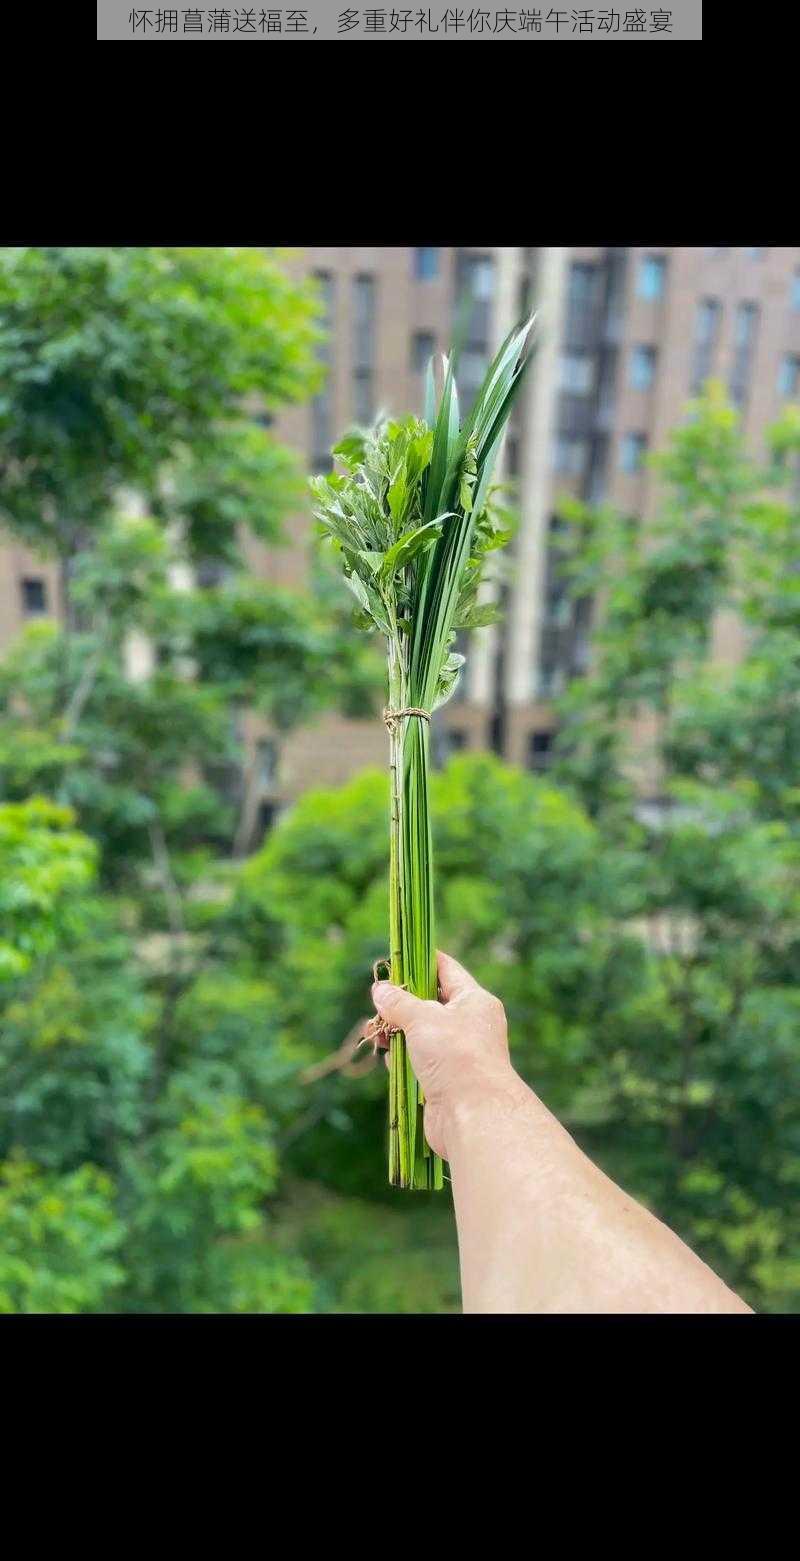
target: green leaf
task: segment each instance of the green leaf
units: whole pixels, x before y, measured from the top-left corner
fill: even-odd
[[[397,526],[401,522],[405,506],[407,490],[405,475],[401,474],[389,488],[387,494],[387,501],[392,518]]]
[[[372,615],[367,611],[354,608],[352,619],[354,626],[365,632],[374,632],[378,627]]]
[[[379,551],[375,551],[359,549],[358,556],[364,560],[373,573],[377,575],[380,571],[386,555]]]
[[[340,441],[332,447],[332,456],[341,458],[345,463],[354,466],[363,461],[365,453],[366,443],[364,435],[360,431],[352,430],[342,437]]]
[[[449,700],[456,688],[466,658],[462,654],[453,652],[448,655],[442,667],[438,682],[436,696],[432,708],[436,710]]]
[[[498,606],[492,602],[472,605],[462,613],[457,613],[455,622],[455,626],[460,629],[475,629],[488,626],[498,621],[500,614]]]
[[[480,543],[480,552],[485,553],[501,549],[508,545],[514,534],[511,529],[498,528],[481,536]]]
[[[346,572],[344,576],[347,585],[365,612],[377,622],[378,621],[373,612],[371,598],[364,582],[356,572],[348,573]]]
[[[448,514],[439,516],[412,532],[408,532],[393,545],[384,556],[382,572],[383,577],[386,581],[402,569],[410,562],[420,549],[430,545],[436,538],[445,519],[450,518]]]
[[[434,433],[432,428],[428,428],[410,442],[406,461],[406,467],[409,483],[418,479],[430,462],[433,446]]]

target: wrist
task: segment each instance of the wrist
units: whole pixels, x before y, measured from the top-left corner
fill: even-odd
[[[471,1134],[491,1117],[515,1108],[532,1095],[530,1089],[507,1061],[477,1071],[461,1074],[442,1102],[442,1116],[448,1140],[457,1138],[464,1132]]]

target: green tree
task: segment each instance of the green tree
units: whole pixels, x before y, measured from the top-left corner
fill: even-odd
[[[318,384],[314,292],[290,281],[273,255],[253,250],[32,250],[0,251],[0,521],[7,530],[61,563],[61,620],[35,623],[11,648],[0,667],[0,843],[5,868],[0,906],[0,1030],[2,1113],[0,1152],[8,1177],[2,1219],[11,1243],[44,1243],[30,1276],[8,1277],[4,1303],[9,1309],[305,1310],[311,1293],[303,1267],[278,1255],[264,1211],[278,1184],[266,1081],[288,1073],[276,1022],[260,983],[216,975],[215,924],[237,826],[238,793],[219,778],[241,773],[241,714],[255,709],[278,733],[331,702],[362,708],[375,688],[372,671],[320,594],[297,596],[247,574],[246,535],[278,544],[281,517],[303,492],[294,462],[254,418]],[[93,1220],[97,1230],[98,1275],[80,1286],[80,1229],[86,1231],[88,1265]],[[146,650],[144,668],[133,676],[132,644]],[[114,1273],[99,1260],[108,1247]]]
[[[278,1164],[269,1120],[258,1102],[287,1071],[265,987],[227,972],[221,982],[194,974],[176,1019],[175,1030],[185,1044],[171,1054],[167,997],[172,990],[152,978],[140,944],[127,936],[116,901],[96,892],[96,848],[74,828],[71,811],[43,801],[0,805],[0,848],[4,886],[0,900],[0,1071],[3,1099],[0,1133],[0,1307],[3,1311],[150,1311],[309,1310],[313,1290],[303,1265],[278,1250],[265,1209],[277,1185]]]
[[[264,410],[306,396],[317,384],[315,305],[310,291],[291,282],[274,255],[255,249],[72,248],[0,249],[0,457],[3,473],[0,514],[4,526],[34,545],[55,553],[66,566],[85,541],[105,526],[123,488],[136,489],[162,517],[179,515],[195,556],[224,557],[236,544],[240,524],[271,541],[287,502],[296,495],[291,461],[244,413],[250,397]]]
[[[108,1177],[89,1164],[61,1176],[45,1172],[18,1156],[0,1163],[0,1313],[68,1313],[108,1310],[125,1274],[117,1259],[123,1231],[114,1213],[112,1185]]]
[[[565,507],[572,529],[571,576],[574,593],[602,598],[593,672],[565,698],[559,778],[576,787],[610,845],[628,860],[639,898],[638,917],[648,952],[646,981],[624,1025],[604,1026],[607,1160],[758,1304],[795,1308],[800,1300],[795,1182],[800,1174],[800,1120],[794,1107],[800,1075],[800,840],[797,787],[800,597],[796,564],[800,549],[796,472],[800,440],[800,416],[792,408],[770,434],[770,460],[763,468],[745,455],[737,415],[713,383],[655,463],[666,489],[660,516],[647,531],[609,512]],[[716,615],[736,610],[747,625],[745,652],[739,665],[723,666],[709,656]]]
[[[381,1173],[386,1125],[385,1073],[381,1067],[355,1080],[335,1068],[314,1079],[314,1070],[368,1011],[372,961],[386,953],[387,864],[385,842],[387,783],[383,774],[369,771],[338,790],[307,793],[273,831],[262,849],[245,864],[226,919],[229,932],[216,940],[222,961],[236,957],[269,983],[286,1050],[297,1062],[294,1083],[276,1097],[278,1138],[291,1185],[276,1213],[277,1236],[302,1252],[320,1280],[320,1304],[343,1310],[458,1310],[458,1284],[451,1211],[430,1200],[412,1200],[412,1209],[399,1212]],[[440,939],[502,996],[508,1007],[515,1059],[554,1107],[568,1113],[576,1094],[576,1079],[590,1079],[594,1033],[609,1011],[636,987],[645,958],[638,938],[620,936],[606,902],[610,891],[619,906],[630,893],[622,865],[604,851],[601,835],[578,804],[556,789],[487,755],[456,758],[432,783]]]
[[[380,1067],[341,1068],[330,1055],[368,1009],[371,962],[386,952],[386,779],[374,773],[302,799],[244,865],[232,857],[240,797],[219,781],[240,763],[239,715],[257,708],[278,734],[332,700],[353,711],[368,707],[375,680],[324,588],[301,600],[248,576],[239,543],[247,531],[271,542],[296,489],[291,462],[250,415],[316,385],[314,305],[270,257],[254,251],[34,250],[0,252],[0,518],[9,531],[61,559],[65,613],[28,629],[0,665],[0,1308],[9,1311],[457,1310],[459,1288],[450,1209],[423,1199],[400,1211],[382,1181],[387,1081]],[[506,1001],[516,1064],[597,1160],[680,1231],[758,1307],[795,1310],[800,1304],[796,1186],[800,1172],[800,1010],[798,532],[796,409],[778,424],[764,468],[745,456],[735,414],[714,390],[675,434],[661,463],[666,498],[655,527],[573,505],[567,515],[571,590],[600,603],[593,669],[565,698],[557,770],[538,780],[486,756],[463,756],[434,779],[440,938]],[[719,610],[735,609],[747,623],[746,655],[737,668],[708,663]],[[132,679],[129,648],[134,634],[146,636],[151,670]],[[191,583],[185,567],[214,560],[213,584]]]
[[[661,514],[648,529],[608,510],[565,505],[571,590],[601,599],[592,672],[565,697],[558,766],[538,781],[484,756],[461,757],[436,779],[433,798],[441,940],[507,1003],[516,1064],[599,1163],[671,1224],[760,1309],[795,1310],[800,1304],[800,1238],[794,1193],[800,1173],[800,839],[797,776],[800,645],[800,521],[796,477],[800,422],[793,411],[771,432],[771,457],[763,468],[745,455],[736,415],[713,385],[657,463],[664,484]],[[385,782],[371,774],[336,792],[307,795],[244,868],[229,916],[240,943],[275,995],[287,1042],[308,1064],[318,1063],[368,1008],[371,961],[385,952]],[[355,1293],[341,1262],[331,1190],[358,1210],[359,1248],[365,1258],[357,1304],[401,1306],[409,1257],[438,1236],[435,1211],[418,1207],[409,1215],[414,1232],[368,1281],[387,1207],[379,1178],[386,1103],[382,1069],[365,1078],[315,1070],[305,1110],[286,1113],[284,1161],[294,1177],[326,1183],[329,1202],[299,1215],[300,1192],[285,1210],[294,1239],[322,1270],[333,1307]],[[743,660],[727,667],[709,659],[717,614],[735,609],[747,624]],[[439,1308],[446,1306],[447,1280],[431,1277]]]

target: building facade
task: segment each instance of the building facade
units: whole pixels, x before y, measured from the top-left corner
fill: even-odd
[[[707,377],[720,378],[740,411],[748,445],[755,455],[763,453],[764,431],[788,400],[800,400],[800,248],[675,248],[656,245],[630,248],[468,247],[316,247],[289,256],[291,270],[316,277],[325,305],[327,340],[320,350],[328,368],[324,387],[311,403],[283,411],[273,428],[314,473],[330,469],[329,447],[351,422],[367,423],[378,412],[422,411],[424,369],[432,352],[448,350],[458,309],[464,308],[467,323],[458,376],[462,400],[470,401],[500,340],[529,308],[538,310],[535,357],[512,417],[500,475],[514,481],[518,522],[511,557],[503,564],[503,623],[472,635],[462,688],[434,720],[435,756],[462,748],[490,748],[531,769],[547,768],[555,720],[552,704],[570,676],[587,668],[591,642],[590,610],[570,604],[558,579],[554,517],[561,494],[609,502],[647,522],[658,503],[657,478],[643,463],[645,453],[659,449]],[[348,721],[331,714],[277,745],[253,724],[250,733],[252,826],[310,785],[338,783],[366,764],[385,763],[385,734],[380,720]],[[14,544],[0,554],[0,650],[30,617],[55,611],[56,572]],[[301,587],[307,575],[313,527],[310,510],[287,521],[288,545],[274,550],[250,543],[250,567],[276,582]],[[714,655],[730,660],[740,652],[740,628],[732,618],[715,627]]]
[[[282,436],[307,456],[311,470],[328,470],[328,447],[350,421],[366,421],[379,410],[421,410],[424,367],[431,352],[447,350],[460,300],[470,298],[458,382],[469,400],[501,338],[530,307],[538,310],[536,354],[509,428],[502,474],[515,484],[518,527],[511,556],[503,565],[503,622],[471,636],[462,689],[435,719],[437,757],[462,748],[488,748],[534,770],[547,767],[555,722],[553,702],[571,676],[587,668],[591,644],[591,607],[569,602],[558,576],[555,513],[562,494],[609,502],[647,522],[658,504],[657,477],[642,461],[647,452],[658,451],[708,377],[721,379],[741,414],[746,441],[754,456],[764,454],[764,432],[789,400],[800,400],[800,248],[669,247],[656,245],[633,248],[336,248],[309,250],[295,263],[318,277],[326,298],[329,338],[324,350],[330,368],[325,389],[311,407],[294,409],[278,423]],[[296,733],[285,745],[273,784],[279,796],[290,796],[316,782],[339,781],[366,763],[384,762],[383,732],[372,723],[344,722],[331,715],[312,731]],[[293,521],[292,546],[268,563],[277,578],[302,579],[309,520]],[[741,653],[741,629],[733,617],[720,618],[715,627],[713,655],[728,661]]]

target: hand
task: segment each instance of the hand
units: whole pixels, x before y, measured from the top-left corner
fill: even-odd
[[[425,1094],[425,1135],[432,1149],[449,1162],[459,1242],[464,1310],[471,1313],[588,1313],[749,1312],[750,1308],[730,1291],[669,1229],[619,1188],[593,1164],[511,1066],[503,1005],[451,957],[438,953],[440,1001],[421,1000],[389,982],[378,982],[371,989],[375,1006],[388,1027],[404,1031],[411,1063]]]
[[[438,977],[442,1001],[423,1000],[384,980],[373,985],[372,995],[378,1013],[394,1028],[404,1032],[413,1069],[422,1087],[426,1099],[424,1121],[425,1137],[433,1150],[447,1160],[447,1124],[451,1110],[457,1101],[472,1092],[480,1093],[515,1078],[510,1062],[505,1012],[501,1001],[477,984],[473,977],[453,958],[438,951]]]

